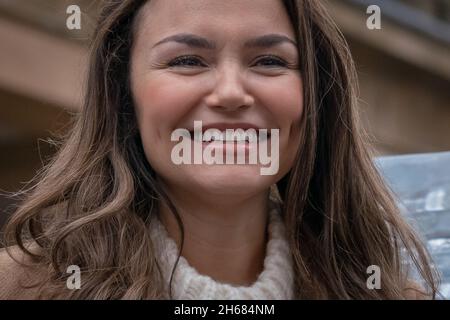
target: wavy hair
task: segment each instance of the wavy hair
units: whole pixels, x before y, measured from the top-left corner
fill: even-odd
[[[21,196],[21,202],[5,227],[5,245],[17,245],[33,262],[46,270],[44,279],[36,283],[42,298],[105,299],[157,299],[166,297],[167,285],[163,281],[149,233],[150,216],[155,215],[162,200],[166,203],[176,217],[184,239],[184,229],[177,210],[158,182],[156,173],[146,160],[138,130],[129,81],[130,52],[138,13],[147,0],[113,0],[104,3],[92,43],[85,97],[81,111],[74,116],[71,130],[62,139],[58,152],[23,190],[16,194]],[[316,0],[282,0],[297,37],[300,58],[300,71],[303,79],[305,113],[301,120],[302,135],[301,144],[293,167],[277,184],[282,200],[282,210],[294,259],[296,298],[323,299],[403,299],[408,285],[409,269],[414,268],[422,279],[422,288],[433,298],[437,295],[438,276],[431,264],[429,254],[418,237],[401,215],[394,198],[375,167],[365,133],[358,122],[357,109],[357,82],[354,64],[346,41],[320,2]],[[79,265],[83,275],[83,283],[80,290],[66,290],[66,268],[70,265]],[[380,290],[368,290],[366,268],[377,264],[382,272],[382,285]],[[37,250],[31,250],[27,243],[33,243]]]

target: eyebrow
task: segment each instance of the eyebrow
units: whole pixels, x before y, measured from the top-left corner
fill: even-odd
[[[182,33],[178,34],[172,35],[161,40],[154,45],[153,48],[164,43],[171,42],[175,42],[187,45],[191,47],[211,50],[216,48],[216,44],[203,37],[194,34],[186,33]],[[268,48],[285,43],[290,43],[296,47],[297,47],[297,43],[288,37],[284,35],[278,34],[268,34],[247,40],[244,44],[244,47],[248,48],[249,47]]]

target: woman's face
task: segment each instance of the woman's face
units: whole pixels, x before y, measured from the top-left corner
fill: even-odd
[[[298,69],[299,57],[295,43],[295,35],[282,1],[268,0],[151,0],[142,8],[137,19],[133,48],[131,54],[131,87],[141,137],[146,157],[162,181],[169,187],[205,195],[249,195],[264,191],[283,177],[292,167],[299,144],[300,134],[299,125],[303,110],[302,80]],[[220,129],[236,128],[279,129],[279,167],[275,174],[261,175],[261,167],[268,167],[268,164],[174,164],[172,150],[180,142],[170,140],[174,130],[184,128],[190,130],[194,129],[194,121],[202,121],[203,126],[211,125]],[[199,143],[203,151],[207,143]],[[228,149],[230,144],[219,144]],[[217,147],[214,152],[225,152]],[[269,143],[269,150],[274,146]]]

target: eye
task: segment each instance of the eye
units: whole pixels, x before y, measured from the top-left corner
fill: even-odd
[[[203,63],[199,57],[186,55],[187,56],[180,56],[170,61],[167,65],[170,67],[183,66],[190,67],[194,67],[199,66],[206,67],[205,63],[204,65]]]
[[[263,56],[263,57],[257,61],[256,66],[260,66],[262,62],[262,66],[275,67],[287,67],[288,65],[288,63],[282,59],[276,56],[271,55]]]

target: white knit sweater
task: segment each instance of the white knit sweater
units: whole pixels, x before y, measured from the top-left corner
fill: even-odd
[[[266,248],[266,254],[263,271],[259,275],[256,281],[250,286],[235,286],[217,281],[206,275],[199,274],[197,270],[191,266],[185,258],[181,256],[175,271],[172,283],[172,298],[177,299],[212,299],[216,300],[253,299],[265,300],[270,299],[293,299],[294,285],[294,279],[291,252],[286,238],[285,227],[278,210],[273,207],[270,211],[268,228],[269,238]],[[174,240],[169,237],[166,228],[156,217],[151,224],[151,234],[155,244],[156,252],[167,288],[172,270],[178,256],[178,248]]]

